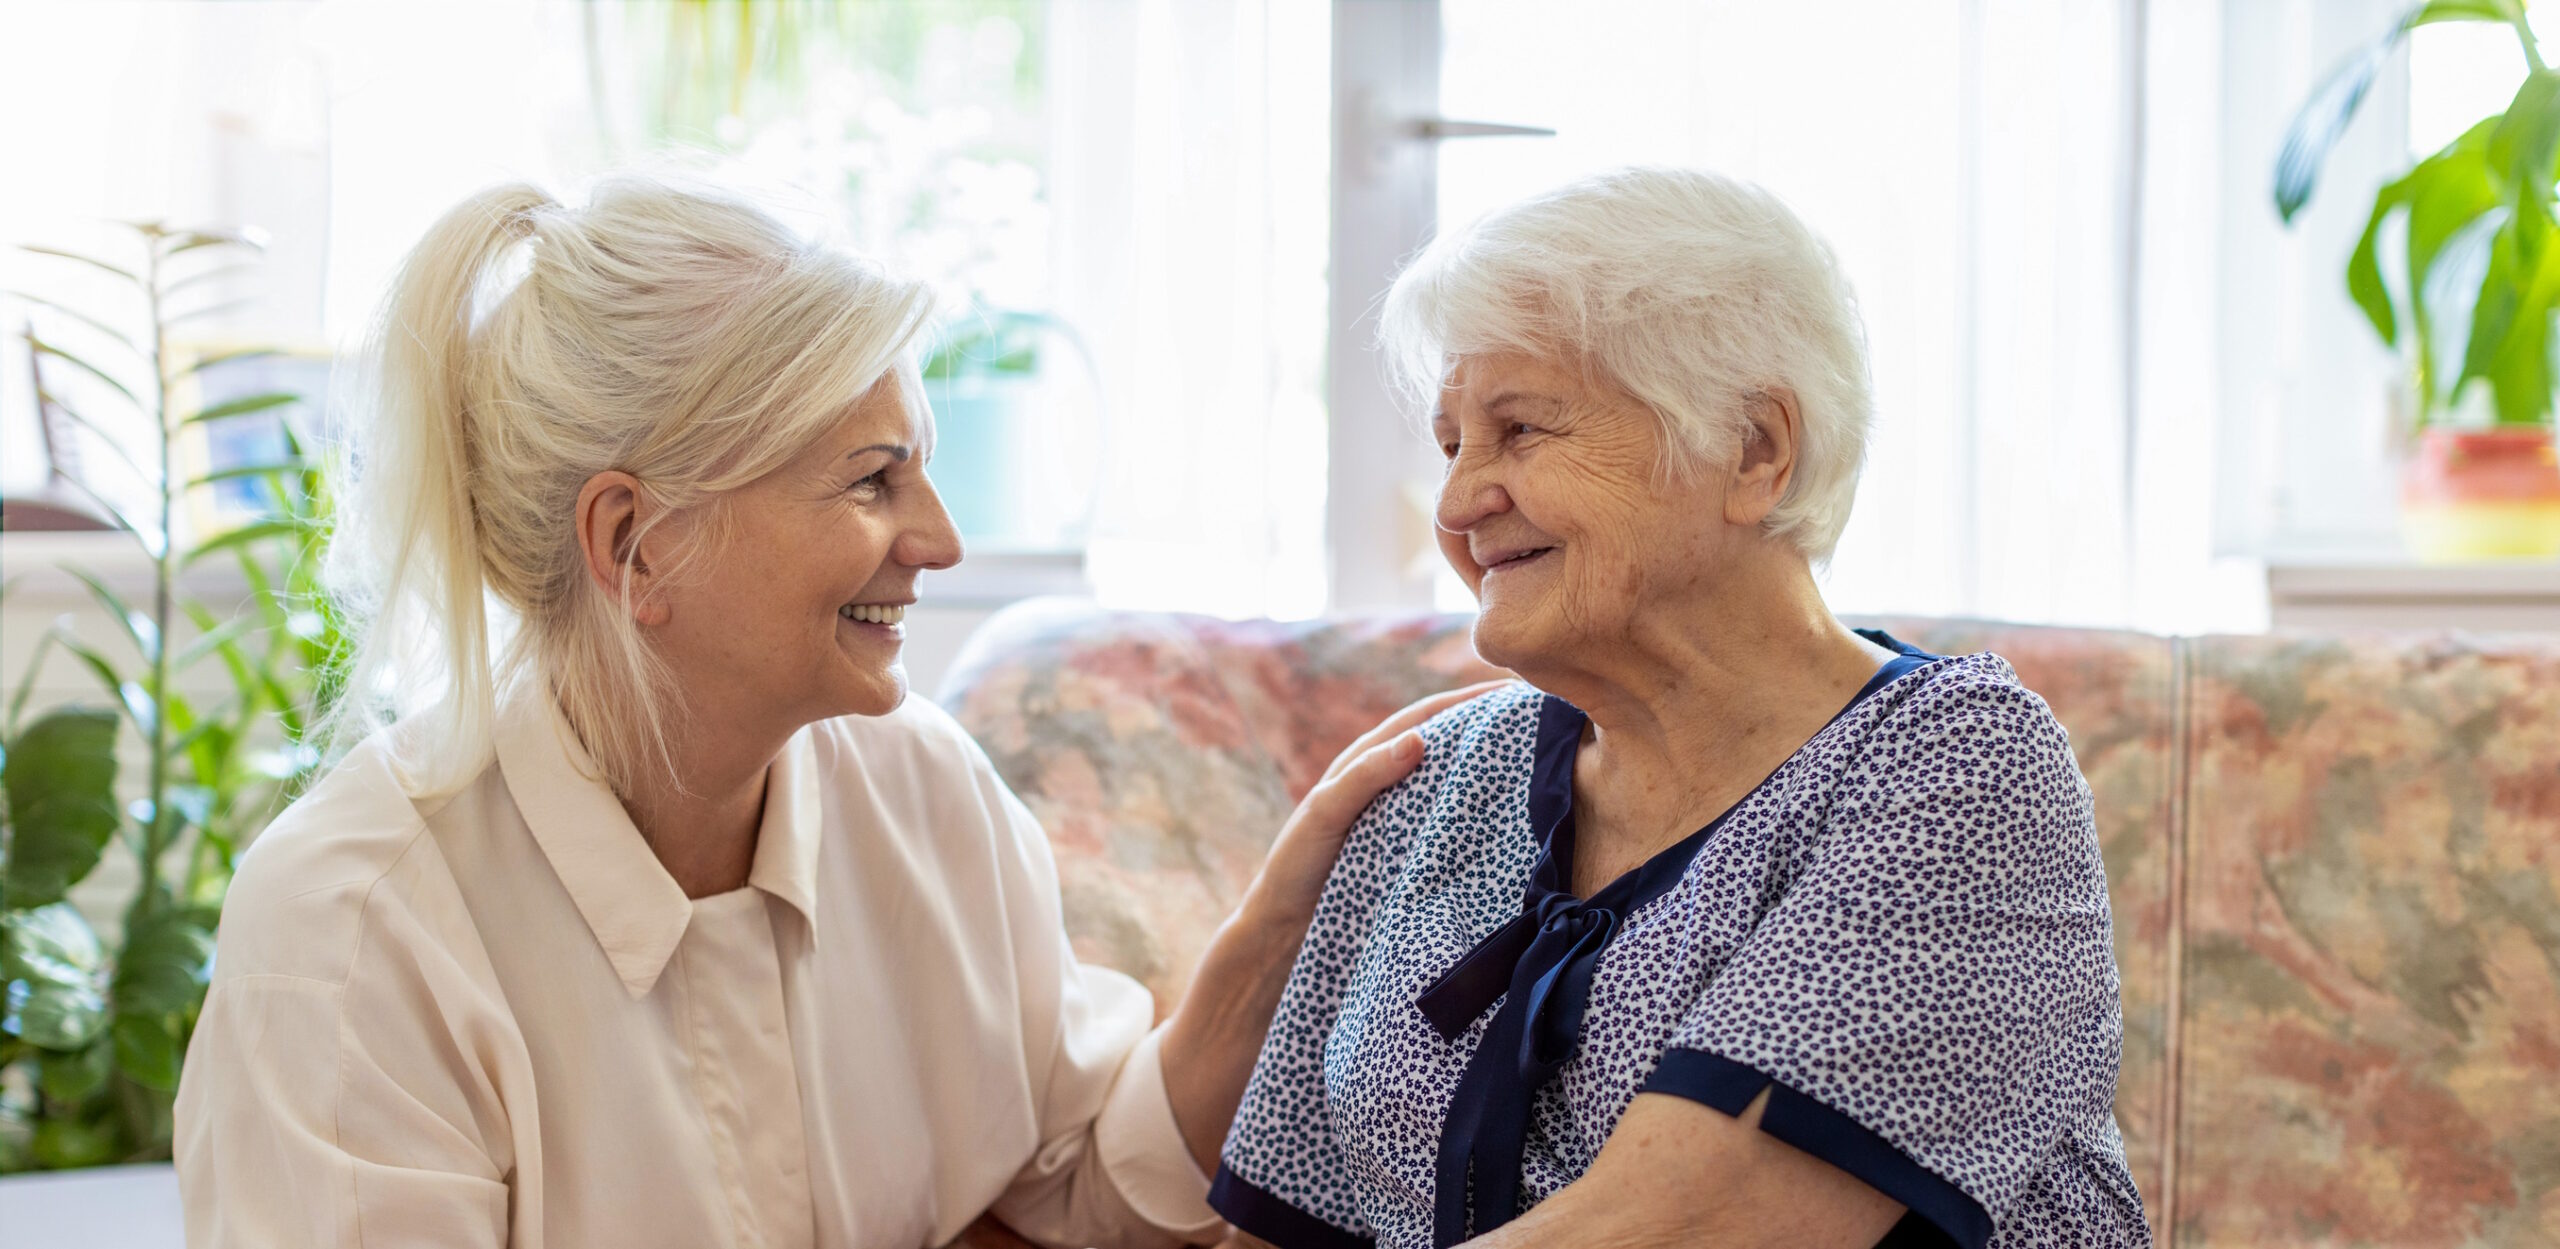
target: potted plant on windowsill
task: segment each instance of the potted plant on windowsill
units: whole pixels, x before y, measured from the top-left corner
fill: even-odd
[[[940,329],[920,365],[921,380],[939,430],[930,473],[956,525],[973,550],[1034,554],[1081,550],[1093,520],[1103,460],[1100,383],[1089,351],[1071,325],[1051,313],[972,307]],[[1062,358],[1072,365],[1064,392],[1085,402],[1062,405],[1046,371]]]
[[[1022,527],[1021,490],[1014,479],[1021,421],[1027,420],[1032,390],[1040,368],[1039,339],[1047,320],[1032,313],[976,312],[947,327],[919,368],[940,429],[932,475],[960,532],[969,540],[1002,542],[1015,537]]]
[[[2560,458],[2555,458],[2552,321],[2560,299],[2560,220],[2554,220],[2555,154],[2560,152],[2560,72],[2546,67],[2520,0],[2436,0],[2414,6],[2331,76],[2301,109],[2287,135],[2276,165],[2275,205],[2288,224],[2309,200],[2320,166],[2393,50],[2416,26],[2449,21],[2498,22],[2515,32],[2528,73],[2511,102],[2376,191],[2368,223],[2346,266],[2347,290],[2384,342],[2403,352],[2413,381],[2416,434],[2402,483],[2403,527],[2414,553],[2430,561],[2560,557]],[[2386,271],[2386,241],[2400,253]]]

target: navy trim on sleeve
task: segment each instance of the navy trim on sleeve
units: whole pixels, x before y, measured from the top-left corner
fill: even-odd
[[[1373,1238],[1349,1232],[1301,1209],[1239,1177],[1222,1163],[1215,1176],[1208,1197],[1209,1206],[1236,1227],[1280,1249],[1373,1249]]]
[[[1832,1164],[1901,1203],[1963,1249],[1982,1249],[1992,1233],[1992,1221],[1980,1203],[1946,1180],[1919,1165],[1885,1139],[1852,1118],[1748,1066],[1708,1052],[1677,1048],[1666,1051],[1642,1091],[1675,1095],[1738,1117],[1765,1088],[1771,1094],[1759,1126],[1761,1131]],[[1906,1229],[1899,1225],[1886,1243],[1898,1243]]]

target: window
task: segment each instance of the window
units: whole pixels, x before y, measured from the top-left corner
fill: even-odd
[[[1878,418],[1857,508],[1825,584],[1835,608],[2169,628],[2246,627],[2257,609],[2253,570],[2216,557],[2210,529],[2216,478],[2194,444],[2212,442],[2213,423],[2194,392],[2195,308],[2212,305],[2210,257],[2195,258],[2187,240],[2214,233],[2221,206],[2195,177],[2194,155],[2215,150],[2212,15],[2132,3],[1855,3],[1827,6],[1615,0],[1578,6],[1571,22],[1525,0],[1442,0],[1432,111],[1447,117],[1553,128],[1555,136],[1440,143],[1424,194],[1440,229],[1579,174],[1638,161],[1698,165],[1750,178],[1782,196],[1836,249],[1860,296],[1870,339]],[[1463,606],[1465,593],[1444,577],[1436,600]]]
[[[979,555],[1068,552],[1105,602],[1249,614],[1308,615],[1323,607],[1327,8],[1287,2],[1090,4],[1036,0],[544,5],[465,0],[428,6],[303,1],[236,5],[43,6],[17,17],[4,100],[17,116],[63,117],[59,129],[11,128],[11,168],[48,170],[43,200],[0,206],[0,232],[13,239],[74,237],[94,218],[134,215],[263,225],[277,241],[253,304],[208,332],[320,350],[351,345],[409,246],[444,208],[478,188],[512,177],[568,188],[599,170],[684,148],[728,177],[789,191],[854,244],[937,286],[952,314],[930,384],[948,434],[936,473]],[[0,394],[21,426],[23,396]]]
[[[2435,152],[2485,116],[2504,110],[2525,77],[2526,67],[2513,32],[2502,24],[2442,23],[2417,28],[2408,35],[2408,151],[2415,158]],[[2537,37],[2548,38],[2552,21],[2547,7],[2534,15]]]
[[[2377,77],[2359,114],[2323,167],[2316,194],[2290,230],[2277,224],[2269,193],[2275,152],[2292,115],[2329,74],[2408,11],[2398,0],[2340,0],[2319,5],[2225,5],[2219,35],[2221,118],[2217,140],[2224,212],[2216,232],[2216,401],[2216,547],[2286,565],[2404,563],[2398,520],[2399,473],[2414,404],[2405,368],[2345,295],[2344,267],[2371,210],[2373,191],[2510,99],[2525,71],[2511,30],[2465,23],[2420,27]]]
[[[2294,230],[2278,226],[2264,194],[2282,128],[2317,82],[2405,7],[2397,0],[2217,6],[1988,0],[1838,4],[1598,0],[1573,12],[1521,0],[927,1],[388,5],[332,0],[209,5],[158,1],[16,10],[0,60],[0,109],[46,122],[0,133],[0,162],[43,179],[43,194],[0,199],[0,238],[80,243],[90,221],[134,216],[265,225],[277,242],[247,304],[202,334],[325,353],[360,327],[401,254],[444,206],[488,182],[523,176],[561,185],[684,142],[743,179],[796,185],[857,243],[936,283],[959,315],[932,395],[952,436],[939,473],[984,565],[1007,551],[1066,550],[1104,603],[1282,617],[1433,602],[1429,455],[1379,393],[1364,312],[1427,233],[1574,174],[1633,159],[1707,164],[1770,185],[1836,244],[1866,305],[1879,403],[1874,463],[1827,585],[1840,607],[2183,628],[2249,628],[2263,620],[2257,560],[2394,548],[2397,365],[2338,291],[2369,188],[2510,93],[2520,67],[2502,31],[2457,26],[2422,29],[2332,158],[2320,194]],[[0,357],[0,487],[42,476],[23,354]],[[1551,127],[1555,136],[1415,144],[1388,132],[1425,115]],[[24,258],[0,256],[0,287],[34,279]],[[1335,151],[1335,126],[1367,119],[1369,139]]]

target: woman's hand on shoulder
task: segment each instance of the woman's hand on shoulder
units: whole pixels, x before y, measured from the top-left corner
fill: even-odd
[[[1204,1173],[1217,1169],[1217,1152],[1238,1106],[1326,881],[1354,823],[1377,795],[1409,776],[1425,754],[1417,727],[1433,715],[1505,684],[1494,680],[1434,695],[1405,707],[1343,750],[1286,821],[1242,905],[1214,935],[1183,998],[1173,1011],[1161,1052],[1164,1083],[1178,1125]]]
[[[1510,684],[1508,678],[1482,682],[1418,699],[1385,720],[1341,751],[1284,823],[1246,899],[1244,910],[1273,930],[1302,933],[1312,919],[1315,906],[1354,822],[1381,793],[1408,777],[1425,755],[1418,727],[1436,714]]]

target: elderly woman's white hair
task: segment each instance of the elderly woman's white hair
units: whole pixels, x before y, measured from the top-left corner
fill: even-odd
[[[394,742],[409,785],[423,794],[451,789],[484,766],[499,690],[536,672],[546,679],[605,780],[621,793],[636,770],[664,760],[674,694],[631,617],[627,574],[620,603],[590,577],[574,526],[581,489],[599,471],[628,471],[659,507],[643,530],[682,515],[701,521],[672,565],[649,570],[662,582],[721,543],[721,497],[763,476],[809,445],[882,378],[900,372],[907,402],[921,401],[908,350],[930,310],[928,291],[788,227],[772,212],[736,194],[666,176],[628,174],[601,182],[576,209],[527,184],[494,187],[445,214],[409,256],[375,328],[343,502],[345,526],[330,552],[335,589],[359,635],[337,728],[344,734],[370,729],[386,713],[413,721]],[[635,532],[619,553],[628,573],[640,542]]]
[[[1747,182],[1693,170],[1636,166],[1588,178],[1507,207],[1436,240],[1399,275],[1385,299],[1380,335],[1396,381],[1420,403],[1434,403],[1455,361],[1475,354],[1516,352],[1580,362],[1650,407],[1667,425],[1675,470],[1730,461],[1751,431],[1746,410],[1756,397],[1782,387],[1796,395],[1804,423],[1798,462],[1786,495],[1763,525],[1817,562],[1828,558],[1847,520],[1864,454],[1872,404],[1863,331],[1852,292],[1828,247],[1773,195]]]

